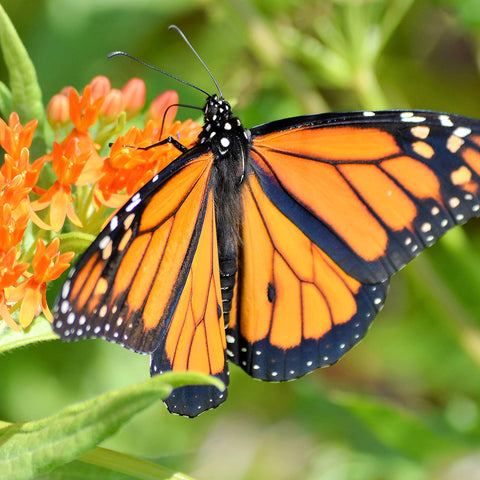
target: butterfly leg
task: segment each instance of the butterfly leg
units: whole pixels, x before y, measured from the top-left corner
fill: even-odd
[[[186,146],[182,145],[179,141],[175,139],[171,136],[168,137],[160,141],[154,143],[145,147],[134,147],[141,150],[149,150],[158,146],[164,145],[170,143],[182,153],[185,153],[188,149]]]

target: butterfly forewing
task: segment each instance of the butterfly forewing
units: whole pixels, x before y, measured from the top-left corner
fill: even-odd
[[[120,343],[139,352],[150,353],[156,348],[162,331],[169,323],[187,278],[198,240],[205,210],[213,155],[186,154],[174,162],[142,188],[113,218],[71,271],[56,303],[54,329],[65,340],[73,340],[84,337],[102,337]]]
[[[377,283],[383,281],[454,226],[478,214],[478,196],[480,165],[479,148],[480,122],[463,117],[423,111],[405,112],[392,111],[318,115],[275,122],[253,129],[254,141],[252,161],[262,187],[271,201],[338,265],[348,274],[363,283]]]

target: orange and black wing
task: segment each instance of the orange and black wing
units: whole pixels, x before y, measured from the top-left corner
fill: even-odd
[[[151,375],[160,374],[170,370],[177,371],[193,371],[215,375],[228,385],[228,370],[225,354],[226,345],[220,285],[216,231],[213,196],[211,190],[208,196],[203,224],[189,272],[175,312],[160,343],[152,356]],[[166,402],[170,412],[193,417],[207,409],[216,407],[226,399],[228,390],[220,391],[215,387],[190,385],[174,389]]]
[[[119,343],[140,353],[153,353],[152,373],[156,373],[157,350],[162,356],[162,370],[194,370],[217,375],[227,382],[223,344],[225,340],[221,307],[216,239],[212,233],[215,223],[212,201],[211,178],[213,155],[202,148],[194,148],[174,161],[157,175],[128,201],[112,219],[70,272],[54,308],[54,330],[64,341],[88,337],[101,337]],[[206,408],[211,408],[210,398],[217,395],[212,387],[198,387]],[[189,343],[191,348],[185,348],[179,361],[176,345],[184,345]],[[180,316],[190,323],[180,328],[178,324]],[[203,282],[192,282],[194,276],[204,278]],[[210,363],[203,361],[206,356]],[[204,288],[208,278],[208,288]]]
[[[389,111],[318,115],[278,121],[252,129],[251,169],[243,198],[244,218],[237,309],[226,337],[231,358],[254,377],[270,380],[295,378],[315,368],[333,363],[362,337],[384,300],[389,276],[401,268],[425,247],[430,245],[451,228],[479,214],[480,158],[480,123],[474,119],[425,111]]]

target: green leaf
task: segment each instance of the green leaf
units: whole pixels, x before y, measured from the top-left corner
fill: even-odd
[[[424,461],[429,458],[436,457],[448,458],[460,453],[465,449],[466,443],[458,438],[453,432],[446,430],[445,426],[431,425],[426,421],[415,416],[403,409],[385,402],[376,401],[370,398],[354,394],[343,393],[335,395],[338,404],[344,407],[362,421],[367,427],[383,444],[403,453],[411,458]]]
[[[142,383],[102,395],[82,403],[66,408],[54,415],[37,421],[10,425],[0,430],[0,470],[4,478],[11,480],[28,479],[52,470],[59,466],[72,461],[92,450],[101,442],[113,434],[134,415],[148,407],[160,399],[166,398],[173,388],[188,384],[212,384],[223,390],[223,384],[217,379],[197,373],[168,373],[150,379]]]
[[[13,108],[19,115],[22,122],[26,122],[37,118],[39,122],[39,130],[43,132],[43,127],[45,123],[45,113],[43,108],[41,91],[34,66],[24,46],[8,16],[0,4],[0,40],[6,65],[8,69],[10,78],[10,88],[12,95],[12,102]]]
[[[154,479],[177,480],[193,480],[192,478],[182,473],[175,473],[160,465],[128,455],[99,447],[92,451],[80,457],[80,461],[89,463],[98,467],[103,467],[104,471],[112,470],[138,478],[146,480]]]
[[[62,254],[69,251],[74,251],[76,255],[84,252],[96,238],[96,236],[89,233],[81,232],[69,232],[58,235],[62,244],[60,248]]]
[[[130,480],[134,478],[145,480],[193,480],[193,478],[183,473],[174,472],[161,465],[146,460],[122,453],[99,447],[83,456],[78,460],[62,466],[44,476],[37,477],[37,480],[62,480],[66,479],[73,480]]]
[[[8,87],[2,82],[0,82],[0,114],[4,118],[8,118],[10,114],[13,110],[12,99],[12,95]]]
[[[4,322],[0,322],[0,354],[19,347],[23,347],[29,344],[47,340],[54,340],[59,338],[52,332],[51,323],[42,316],[38,316],[27,330],[18,332],[14,331],[7,327]]]

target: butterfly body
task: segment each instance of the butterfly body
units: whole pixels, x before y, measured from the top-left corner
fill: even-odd
[[[214,199],[219,266],[222,297],[222,308],[225,326],[228,326],[228,322],[237,270],[238,245],[240,240],[240,228],[242,216],[242,207],[241,194],[248,164],[251,145],[251,140],[250,132],[244,128],[239,119],[233,116],[231,108],[228,102],[214,95],[208,98],[204,110],[205,122],[197,143],[207,147],[213,152],[212,177],[212,190]]]
[[[204,127],[195,145],[169,164],[123,206],[71,271],[56,303],[54,329],[65,341],[86,337],[103,337],[139,352],[152,354],[151,373],[190,370],[213,374],[228,384],[227,357],[253,377],[274,382],[297,378],[321,366],[331,365],[360,340],[385,301],[389,277],[452,227],[480,214],[480,121],[464,117],[425,111],[350,112],[296,117],[245,129],[224,100],[209,96],[204,111]],[[192,417],[225,401],[226,393],[207,386],[186,386],[175,389],[165,403],[172,412]]]

